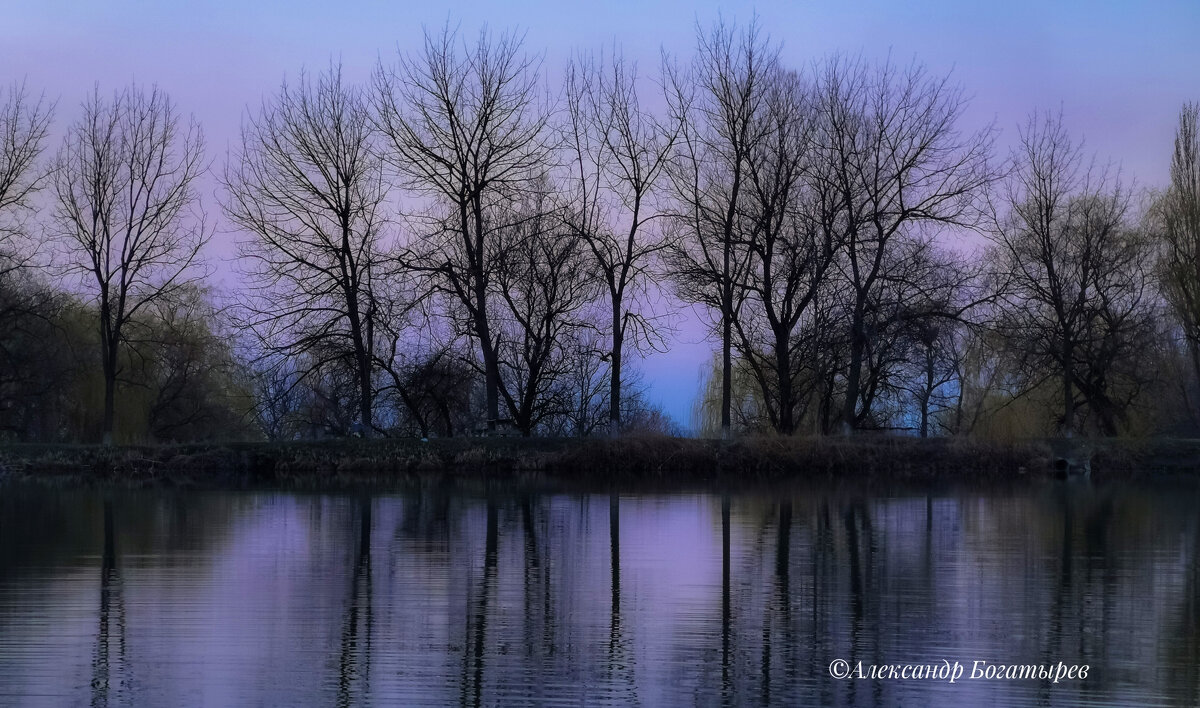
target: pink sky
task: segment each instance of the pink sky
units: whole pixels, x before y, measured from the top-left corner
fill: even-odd
[[[203,123],[215,166],[236,141],[242,114],[274,92],[283,78],[340,57],[350,78],[365,78],[376,59],[417,45],[423,26],[438,27],[449,18],[470,32],[480,25],[528,30],[527,47],[543,53],[551,82],[571,53],[617,43],[649,73],[656,67],[660,48],[685,59],[691,51],[697,21],[706,26],[720,16],[744,22],[756,12],[791,64],[801,67],[836,50],[924,62],[935,73],[951,72],[973,98],[964,129],[973,129],[994,119],[1002,131],[999,146],[1006,147],[1030,110],[1061,109],[1071,130],[1104,160],[1112,159],[1143,188],[1164,184],[1178,110],[1185,100],[1200,100],[1200,4],[1187,0],[1143,2],[1041,2],[971,3],[931,0],[904,3],[803,0],[756,3],[628,2],[593,3],[527,2],[489,3],[301,2],[191,2],[18,0],[6,4],[0,24],[0,84],[25,79],[30,87],[60,100],[57,127],[76,116],[79,101],[98,83],[104,93],[130,81],[156,83]],[[655,401],[686,426],[701,369],[712,351],[694,317],[687,316],[669,353],[651,356],[641,365]],[[234,236],[227,228],[218,234],[213,255],[228,256]],[[214,183],[205,196],[207,211],[218,214]]]

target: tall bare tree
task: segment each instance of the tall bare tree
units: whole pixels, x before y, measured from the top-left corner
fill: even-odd
[[[0,330],[9,336],[0,337],[0,389],[4,389],[6,402],[11,400],[8,389],[27,376],[16,363],[33,351],[23,336],[38,331],[37,339],[44,339],[43,328],[46,313],[54,311],[57,299],[49,289],[34,283],[30,274],[17,272],[28,263],[29,253],[18,240],[25,230],[25,218],[33,212],[31,198],[45,182],[49,172],[39,164],[55,106],[43,98],[33,99],[24,84],[11,84],[0,97]]]
[[[676,222],[680,238],[669,255],[679,295],[686,301],[705,305],[718,313],[721,342],[721,429],[723,438],[731,434],[733,321],[743,293],[738,284],[749,257],[738,219],[753,150],[761,139],[764,122],[755,118],[763,110],[769,78],[778,70],[778,54],[755,23],[742,31],[719,22],[709,33],[698,32],[698,53],[689,73],[674,71],[669,75],[669,99],[683,129],[669,170],[679,204]]]
[[[394,68],[379,65],[374,76],[378,123],[390,148],[389,159],[415,195],[429,200],[428,226],[421,242],[406,259],[409,266],[430,274],[461,308],[466,331],[478,344],[484,372],[488,426],[494,428],[500,416],[501,371],[492,315],[498,230],[504,225],[498,210],[506,206],[510,195],[537,180],[550,155],[549,111],[541,102],[538,86],[540,62],[524,53],[520,36],[508,34],[495,37],[484,31],[473,44],[461,42],[457,31],[447,27],[439,34],[426,34],[422,52],[402,57]]]
[[[542,189],[514,196],[508,223],[496,236],[500,247],[495,274],[497,291],[504,306],[494,331],[502,376],[499,389],[516,428],[527,436],[548,416],[563,414],[569,406],[573,387],[569,381],[578,361],[575,356],[582,331],[593,328],[587,317],[587,307],[598,296],[598,282],[584,238],[565,225],[561,211],[552,204],[554,194],[547,183]]]
[[[812,116],[810,91],[798,74],[780,69],[765,81],[763,108],[755,118],[761,139],[752,147],[746,170],[746,193],[738,212],[740,227],[750,258],[739,285],[747,295],[732,324],[737,335],[735,346],[759,388],[768,423],[777,433],[792,434],[799,423],[800,405],[810,391],[801,389],[800,370],[806,363],[802,356],[812,341],[801,333],[803,321],[814,321],[810,309],[828,283],[841,249],[842,234],[822,222],[822,201],[828,197],[812,153]],[[815,388],[815,380],[810,380],[807,389]]]
[[[859,390],[871,336],[871,304],[877,290],[886,284],[889,264],[904,261],[890,256],[906,241],[932,225],[974,227],[982,223],[981,197],[997,176],[989,165],[993,131],[990,126],[973,133],[962,133],[957,125],[966,106],[962,91],[943,77],[932,76],[918,64],[902,69],[888,61],[878,66],[836,57],[825,64],[817,80],[817,150],[832,198],[824,204],[828,212],[822,220],[845,235],[844,277],[852,297],[849,321],[849,357],[846,373],[846,392],[842,414],[843,431],[847,434],[871,415]]]
[[[567,118],[564,130],[571,169],[571,195],[574,201],[566,216],[573,230],[585,239],[607,291],[610,324],[608,351],[602,356],[609,363],[609,429],[613,436],[621,431],[622,372],[626,344],[654,346],[658,341],[653,319],[643,311],[649,266],[665,245],[660,232],[653,229],[652,221],[664,217],[657,191],[680,131],[679,122],[662,124],[640,104],[637,68],[616,54],[610,61],[582,59],[568,67],[566,83]]]
[[[951,405],[950,386],[959,374],[959,345],[964,328],[980,326],[984,311],[996,293],[978,260],[944,249],[936,238],[910,239],[890,257],[899,260],[884,267],[888,274],[869,306],[869,326],[873,335],[867,348],[859,393],[862,410],[872,411],[872,420],[862,422],[878,427],[915,428],[921,437],[928,437],[939,426]]]
[[[340,65],[333,65],[314,79],[302,74],[296,86],[283,85],[278,95],[244,126],[241,151],[229,161],[224,179],[228,194],[225,210],[230,219],[253,236],[241,244],[241,257],[250,286],[243,308],[246,325],[255,330],[268,353],[304,358],[314,373],[339,358],[352,370],[357,386],[357,411],[364,436],[373,431],[373,377],[378,309],[375,291],[386,274],[383,203],[387,194],[381,161],[374,150],[375,131],[369,101],[360,90],[344,81]]]
[[[1059,429],[1069,438],[1077,429],[1077,410],[1082,403],[1095,416],[1097,428],[1104,434],[1115,434],[1143,381],[1135,363],[1138,350],[1148,340],[1153,321],[1149,311],[1149,244],[1145,234],[1128,224],[1131,194],[1106,168],[1098,168],[1083,159],[1081,145],[1072,141],[1058,115],[1033,116],[1022,131],[1015,157],[1016,166],[1008,186],[1009,215],[997,223],[996,242],[1002,271],[1012,274],[1012,283],[1006,295],[1004,329],[1021,354],[1029,388],[1056,378],[1063,401]]]
[[[174,293],[203,275],[197,267],[199,254],[209,235],[194,189],[197,178],[205,170],[203,133],[193,118],[183,124],[171,99],[162,91],[131,86],[115,93],[108,101],[97,90],[83,103],[83,116],[71,126],[55,162],[53,181],[56,196],[55,221],[66,250],[68,271],[80,275],[96,301],[104,383],[103,442],[112,443],[115,397],[126,324],[149,304]]]
[[[0,278],[22,263],[12,239],[22,230],[20,217],[32,211],[31,198],[43,184],[47,176],[47,171],[39,168],[38,161],[44,149],[46,137],[54,110],[54,104],[41,97],[34,101],[24,84],[13,84],[7,88],[0,106]]]
[[[428,283],[417,274],[403,268],[391,268],[385,280],[377,279],[371,292],[378,317],[374,328],[375,342],[373,348],[375,364],[389,383],[375,389],[376,398],[399,400],[404,420],[393,421],[425,438],[435,429],[448,436],[455,426],[449,410],[455,400],[469,399],[471,384],[470,377],[460,377],[460,369],[452,364],[454,334],[445,335],[437,331],[439,303],[428,290]],[[446,401],[435,400],[444,394]],[[441,425],[431,425],[436,419]]]

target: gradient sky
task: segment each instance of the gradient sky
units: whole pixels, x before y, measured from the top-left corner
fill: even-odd
[[[951,73],[973,99],[962,128],[977,128],[995,119],[1005,150],[1030,110],[1062,108],[1067,125],[1103,160],[1112,160],[1141,187],[1156,188],[1166,181],[1174,126],[1182,102],[1200,99],[1200,3],[1195,0],[1011,0],[1007,2],[808,0],[752,3],[612,0],[608,2],[519,1],[462,3],[304,0],[257,2],[222,0],[203,2],[9,0],[0,7],[0,85],[24,79],[32,89],[59,99],[58,127],[77,116],[79,102],[98,81],[104,94],[128,82],[156,83],[203,123],[216,165],[235,141],[245,107],[255,107],[304,66],[318,69],[339,56],[350,79],[364,79],[379,55],[390,61],[397,50],[418,46],[423,26],[438,28],[449,19],[471,34],[480,26],[526,29],[528,48],[544,52],[546,69],[552,80],[571,53],[617,44],[648,73],[656,68],[660,47],[682,58],[691,54],[697,22],[706,27],[719,16],[744,23],[756,13],[791,65],[804,66],[836,50],[924,63],[936,74]],[[711,351],[694,322],[685,322],[669,353],[652,356],[642,364],[653,399],[686,426],[700,373]],[[215,252],[226,255],[233,234],[219,233]],[[217,212],[216,200],[206,195],[208,211]]]

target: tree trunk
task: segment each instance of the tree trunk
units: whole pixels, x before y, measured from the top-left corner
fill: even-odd
[[[732,308],[731,297],[726,296],[723,308],[722,323],[722,381],[721,404],[721,438],[727,440],[731,438],[731,406],[732,388],[731,384],[732,372],[731,341],[732,333],[731,312]]]
[[[1071,363],[1072,351],[1070,345],[1064,345],[1063,350],[1063,396],[1064,410],[1062,431],[1063,437],[1069,438],[1073,437],[1074,415],[1074,399],[1071,376]]]
[[[114,443],[115,405],[116,368],[116,344],[106,336],[102,345],[103,353],[104,398],[102,428],[102,444],[109,447]]]
[[[474,256],[471,268],[471,279],[474,290],[476,330],[480,340],[482,353],[484,358],[487,417],[487,429],[492,432],[496,430],[499,417],[499,396],[500,378],[497,353],[494,349],[491,337],[487,308],[487,296],[484,265],[483,208],[477,194],[471,201],[471,215],[474,229],[473,238],[468,238],[468,216],[465,203],[461,209],[463,233],[469,248],[473,246]]]
[[[395,387],[410,414],[416,422],[422,438],[429,438],[429,423],[428,416],[421,412],[397,374],[392,367],[388,366],[385,370],[390,373]],[[438,404],[445,410],[445,403],[439,399]],[[445,416],[447,420],[447,426],[449,426],[449,414],[447,409]]]
[[[821,434],[828,435],[832,433],[832,423],[831,419],[834,407],[833,401],[835,386],[835,374],[831,365],[828,372],[823,376],[819,415]]]
[[[354,349],[356,371],[359,388],[359,413],[363,437],[370,437],[373,430],[373,400],[373,388],[371,378],[371,361],[364,336],[361,317],[359,311],[357,293],[348,287],[347,300],[347,306]]]
[[[621,415],[620,411],[621,399],[621,376],[623,341],[623,333],[620,300],[614,295],[612,302],[612,317],[613,335],[611,357],[610,396],[610,436],[619,436],[621,431]]]
[[[862,360],[865,346],[865,337],[863,331],[863,314],[859,311],[855,311],[851,331],[851,347],[849,365],[847,376],[847,385],[846,396],[843,407],[842,434],[846,436],[851,435],[856,426],[856,410],[858,398],[858,391],[861,375]]]
[[[360,414],[362,425],[362,437],[371,437],[374,430],[373,423],[373,389],[371,379],[371,367],[364,356],[359,365],[360,405]]]
[[[497,357],[492,345],[488,320],[485,313],[486,299],[480,276],[480,283],[476,289],[476,304],[478,313],[475,319],[476,330],[480,340],[481,350],[484,361],[487,429],[495,432],[499,416],[499,386],[500,378]]]
[[[485,367],[485,384],[487,415],[487,426],[489,431],[495,431],[499,418],[499,375],[498,364],[495,354],[491,349],[490,344],[484,347]]]
[[[105,387],[102,432],[102,443],[106,446],[113,445],[115,384],[114,378],[107,370],[105,373]]]
[[[777,432],[784,435],[792,435],[795,431],[795,403],[793,399],[793,390],[791,374],[789,341],[786,333],[781,332],[776,335],[775,349],[776,371],[778,390],[779,404]]]
[[[925,387],[922,392],[921,401],[921,411],[920,434],[920,438],[928,438],[928,432],[929,404],[933,392],[934,378],[934,360],[932,346],[926,349]]]

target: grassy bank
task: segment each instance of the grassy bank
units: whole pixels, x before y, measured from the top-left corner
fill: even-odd
[[[156,485],[215,487],[268,486],[330,487],[396,483],[419,478],[429,478],[616,483],[749,483],[795,479],[871,479],[911,481],[1036,479],[1055,476],[1053,445],[1042,441],[995,443],[976,441],[863,436],[854,438],[748,438],[728,442],[662,437],[632,437],[613,440],[542,439],[346,440],[307,442],[115,447],[23,444],[0,446],[0,477],[11,480],[31,479],[64,484],[112,483],[137,486]],[[1143,440],[1089,442],[1093,479],[1122,479],[1160,473],[1192,474],[1200,469],[1200,440]]]

